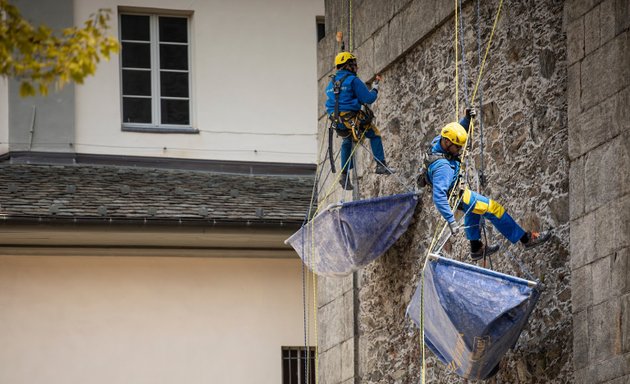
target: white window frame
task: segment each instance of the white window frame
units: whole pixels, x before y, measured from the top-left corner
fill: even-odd
[[[192,84],[192,70],[191,15],[180,12],[164,12],[138,11],[123,9],[119,9],[118,18],[120,42],[137,42],[146,43],[146,41],[128,40],[122,40],[122,28],[121,15],[149,16],[151,69],[151,96],[123,95],[123,69],[146,70],[145,68],[124,68],[122,64],[122,51],[119,57],[120,104],[120,118],[123,131],[170,133],[198,133],[199,131],[193,127]],[[187,19],[187,43],[168,42],[169,45],[188,45],[187,53],[188,57],[188,70],[166,70],[170,72],[188,73],[188,97],[161,97],[159,51],[159,17],[174,17]],[[123,96],[151,98],[151,117],[152,123],[135,123],[123,121]],[[161,124],[161,99],[188,100],[189,110],[189,125],[167,124]]]

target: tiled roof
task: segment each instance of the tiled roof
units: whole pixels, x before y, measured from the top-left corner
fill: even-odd
[[[46,165],[0,164],[0,217],[90,219],[160,220],[165,221],[175,220],[265,223],[294,223],[302,221],[309,205],[314,177],[301,175],[295,176],[226,174],[198,171],[110,166],[78,165]]]

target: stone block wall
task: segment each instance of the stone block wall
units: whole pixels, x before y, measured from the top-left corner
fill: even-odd
[[[471,183],[474,190],[482,158],[488,182],[480,191],[503,204],[525,229],[555,228],[555,236],[548,244],[531,251],[502,241],[504,251],[492,259],[494,270],[527,278],[529,273],[544,284],[545,290],[515,349],[507,354],[493,383],[573,383],[578,350],[592,345],[595,341],[577,337],[578,331],[589,335],[589,325],[596,321],[591,311],[575,309],[576,289],[591,293],[588,286],[575,286],[575,259],[589,260],[586,251],[595,245],[596,233],[585,233],[599,222],[580,222],[585,236],[575,240],[572,229],[595,200],[608,201],[627,192],[616,192],[597,182],[607,177],[600,169],[618,150],[624,151],[622,140],[590,157],[569,155],[573,145],[587,150],[598,148],[592,141],[614,137],[604,127],[621,123],[612,107],[629,105],[621,99],[596,101],[629,77],[619,73],[599,90],[575,90],[576,81],[595,83],[595,77],[583,81],[583,73],[568,62],[571,50],[585,53],[584,15],[592,8],[563,1],[532,1],[505,1],[475,104],[482,111],[484,150],[482,155],[479,126],[471,159]],[[369,83],[378,72],[384,77],[377,102],[373,106],[384,140],[388,163],[397,169],[397,177],[374,175],[374,164],[366,150],[358,148],[357,190],[353,194],[335,189],[335,176],[322,177],[321,190],[334,192],[319,195],[324,203],[399,193],[414,183],[424,150],[442,126],[459,116],[470,97],[480,68],[476,32],[479,25],[483,44],[489,39],[498,1],[481,2],[479,19],[476,0],[463,2],[465,61],[459,65],[459,111],[455,111],[454,3],[436,0],[415,0],[383,2],[372,0],[354,1],[352,15],[353,52],[359,57],[359,76]],[[346,279],[319,279],[319,327],[337,336],[326,339],[320,334],[320,383],[418,383],[420,376],[420,334],[405,316],[405,309],[418,283],[420,270],[435,228],[444,224],[428,196],[423,197],[410,230],[385,255]],[[341,29],[348,38],[348,1],[326,0],[326,37],[318,47],[320,95],[329,81],[333,59],[339,48],[333,34]],[[600,237],[608,239],[610,260],[591,271],[578,271],[586,281],[622,265],[627,268],[627,253],[612,257],[628,223],[619,219],[618,232],[601,231]],[[451,383],[467,382],[451,373],[428,352],[427,373],[428,382]],[[623,273],[600,280],[599,303],[605,301],[606,280],[613,290],[629,284]],[[593,130],[568,118],[579,108],[570,102],[576,97],[598,109],[584,115],[581,108],[574,118],[602,128]],[[461,260],[465,259],[469,248],[462,234],[448,249],[448,256]],[[590,53],[610,62],[627,50],[621,41],[609,52],[598,52],[589,41]],[[327,121],[320,96],[320,138],[325,141]],[[619,299],[617,308],[626,314],[630,303]],[[624,208],[621,201],[607,207],[608,212]],[[569,197],[569,190],[582,189],[582,197]],[[568,21],[583,17],[581,30]],[[319,158],[323,160],[327,142],[322,141]],[[489,239],[503,240],[489,228]],[[622,17],[613,22],[623,32],[623,26]],[[603,354],[605,347],[596,347],[591,353]],[[584,138],[569,138],[575,132],[583,132]],[[582,36],[582,43],[570,38],[571,34]],[[622,349],[629,343],[623,338],[618,342]],[[603,223],[609,216],[592,216]],[[577,324],[577,314],[587,321]],[[627,328],[626,317],[618,321]]]
[[[355,297],[353,289],[353,276],[342,278],[318,278],[318,342],[320,383],[342,383],[347,384],[354,383],[355,361],[354,312],[354,303]]]
[[[569,147],[570,167],[570,207],[574,364],[576,383],[605,383],[618,384],[630,382],[630,265],[629,261],[630,229],[630,159],[628,145],[630,106],[630,5],[628,1],[607,0],[603,1],[566,1],[565,8],[567,39]]]

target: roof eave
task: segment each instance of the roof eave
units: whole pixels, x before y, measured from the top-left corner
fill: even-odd
[[[304,220],[290,219],[233,219],[211,218],[155,218],[151,217],[141,218],[109,217],[102,217],[98,218],[94,217],[58,216],[28,215],[0,215],[0,225],[43,224],[66,225],[105,225],[109,226],[170,227],[223,227],[264,228],[299,228],[302,224]]]

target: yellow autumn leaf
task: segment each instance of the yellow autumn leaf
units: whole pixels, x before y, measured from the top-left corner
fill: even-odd
[[[20,84],[20,94],[22,97],[33,96],[35,95],[35,89],[30,82],[24,81]]]
[[[25,96],[33,96],[38,92],[43,95],[48,94],[49,86],[53,84],[59,89],[71,80],[81,84],[86,76],[93,75],[101,58],[109,59],[110,54],[119,52],[121,46],[113,36],[107,36],[108,26],[111,11],[100,9],[85,22],[83,28],[73,27],[64,28],[57,34],[46,25],[34,26],[21,16],[18,9],[6,0],[0,0],[0,76],[15,77],[20,79],[20,95]]]

